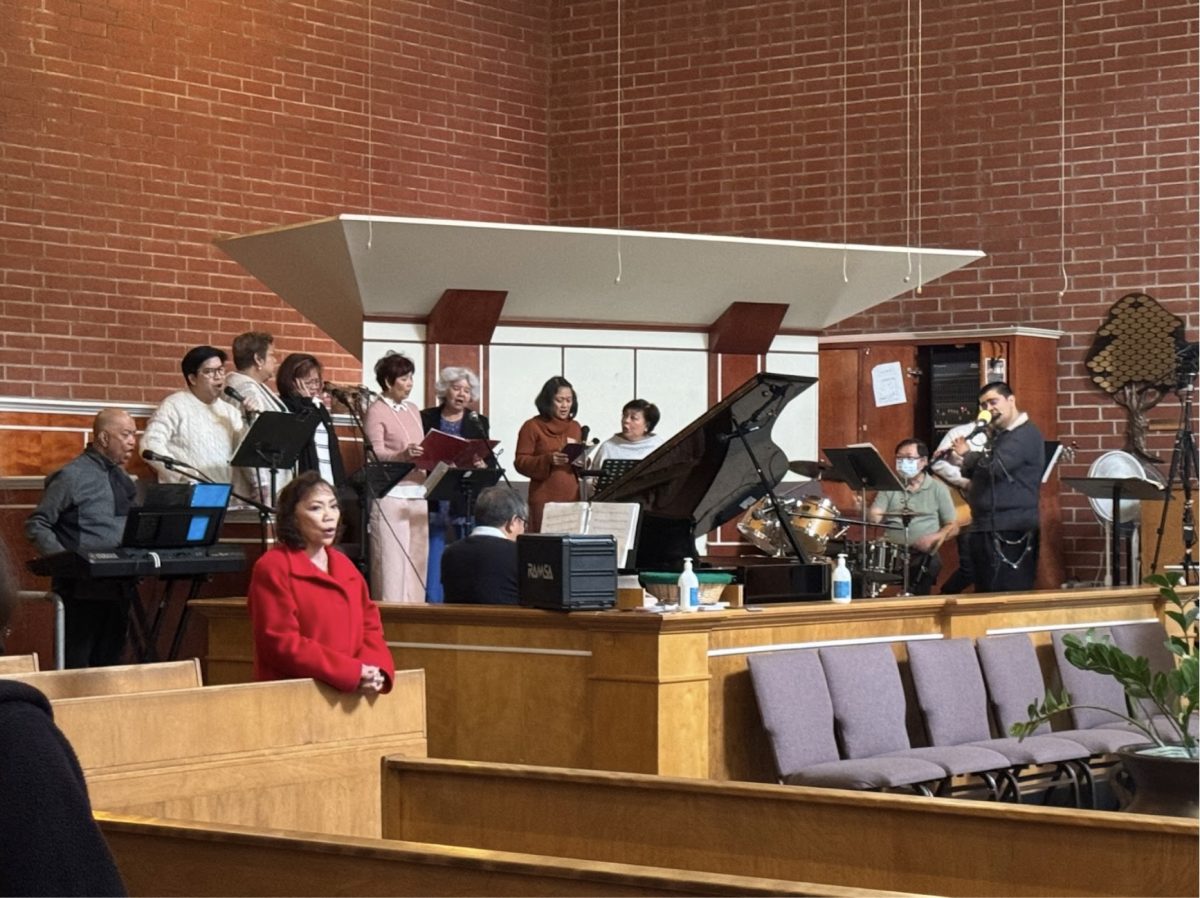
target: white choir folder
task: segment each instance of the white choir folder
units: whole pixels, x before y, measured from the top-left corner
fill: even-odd
[[[617,569],[626,569],[629,555],[636,545],[641,507],[638,503],[572,502],[551,502],[544,505],[540,533],[611,535],[616,539]]]

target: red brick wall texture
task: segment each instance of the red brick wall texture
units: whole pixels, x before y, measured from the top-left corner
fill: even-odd
[[[840,325],[839,332],[863,332],[1022,325],[1064,329],[1059,355],[1060,433],[1080,446],[1079,474],[1102,449],[1121,447],[1124,416],[1083,374],[1082,360],[1108,307],[1126,292],[1144,289],[1197,330],[1199,16],[1194,0],[1073,0],[869,0],[865,3],[618,0],[455,2],[387,0],[52,0],[10,0],[0,34],[0,394],[152,402],[177,385],[180,350],[260,325],[276,333],[282,348],[311,350],[329,362],[332,376],[354,376],[355,360],[211,246],[212,238],[347,212],[638,228],[805,239],[984,249],[986,261]],[[1098,533],[1083,502],[1064,496],[1068,548],[1078,577],[1091,577]],[[1159,435],[1150,446],[1169,453],[1171,435]]]

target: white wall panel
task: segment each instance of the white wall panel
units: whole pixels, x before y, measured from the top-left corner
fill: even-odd
[[[635,397],[635,350],[623,348],[588,348],[567,346],[564,351],[565,376],[575,387],[581,405],[577,419],[579,423],[590,427],[590,438],[603,440],[620,430],[621,408],[627,402]]]
[[[492,345],[489,350],[490,381],[487,386],[492,439],[500,440],[504,450],[500,457],[500,462],[512,480],[526,480],[515,469],[513,462],[517,434],[522,424],[537,413],[534,401],[543,384],[551,377],[562,373],[562,348],[550,346],[524,346]]]
[[[817,428],[819,411],[818,402],[818,387],[816,383],[791,401],[779,417],[772,430],[772,438],[790,460],[814,460],[819,458]],[[812,353],[769,352],[766,359],[766,370],[773,373],[788,374],[818,377],[819,362],[814,339]],[[797,481],[799,476],[789,473],[785,479]]]
[[[670,437],[708,410],[708,354],[702,351],[681,351],[642,349],[637,352],[636,396],[657,404],[661,413],[661,422],[656,431],[665,438]]]

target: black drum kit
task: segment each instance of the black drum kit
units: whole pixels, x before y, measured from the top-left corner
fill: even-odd
[[[877,597],[888,585],[901,583],[908,561],[907,546],[881,538],[856,541],[843,539],[851,525],[877,530],[904,529],[900,526],[872,522],[864,518],[843,517],[833,501],[823,497],[786,497],[778,499],[778,509],[788,521],[799,545],[812,560],[832,558],[845,553],[847,568],[862,577],[868,597]],[[792,554],[791,546],[770,495],[760,499],[746,511],[736,526],[744,538],[762,552],[775,557],[786,557]],[[816,481],[840,482],[827,462],[802,460],[789,462],[789,470]]]

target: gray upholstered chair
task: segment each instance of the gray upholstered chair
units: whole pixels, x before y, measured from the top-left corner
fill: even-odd
[[[1001,731],[1008,734],[1013,724],[1027,720],[1029,706],[1043,699],[1046,691],[1035,647],[1027,634],[1007,634],[980,638],[976,642],[976,651],[984,677],[993,715]],[[1104,758],[1122,747],[1144,741],[1144,737],[1131,730],[1104,728],[1051,730],[1049,723],[1044,723],[1035,730],[1035,735],[1055,735],[1079,744],[1088,750],[1091,776],[1085,779],[1088,807],[1094,807],[1096,803],[1095,785],[1092,779],[1111,766]]]
[[[992,710],[1000,729],[1007,734],[1013,724],[1027,720],[1029,706],[1043,699],[1046,691],[1035,647],[1026,633],[983,637],[977,640],[976,649],[985,680]],[[1129,729],[1081,728],[1051,730],[1049,724],[1043,723],[1035,734],[1050,734],[1071,740],[1087,748],[1093,756],[1111,753],[1122,747],[1142,741],[1144,737]]]
[[[993,737],[986,688],[973,643],[968,638],[913,642],[908,647],[909,665],[917,698],[931,743],[938,746],[973,745],[988,748],[1004,756],[1019,778],[1022,769],[1049,765],[1053,770],[1051,786],[1063,776],[1070,785],[1076,807],[1081,805],[1080,774],[1090,786],[1090,772],[1086,764],[1091,752],[1081,744],[1053,735],[1038,735],[1021,739],[1005,736]],[[1015,800],[1021,800],[1020,789],[1010,795]]]
[[[945,773],[940,766],[916,759],[844,760],[840,758],[834,734],[833,712],[823,670],[815,650],[797,650],[754,655],[749,658],[750,674],[764,725],[770,740],[780,781],[785,784],[875,790],[906,787],[926,795],[932,794],[930,785],[945,779]]]
[[[1139,702],[1131,709],[1121,684],[1114,678],[1097,672],[1077,669],[1066,659],[1063,637],[1069,633],[1083,638],[1089,629],[1083,628],[1077,630],[1055,631],[1052,639],[1060,680],[1074,703],[1093,706],[1073,708],[1071,714],[1075,727],[1088,729],[1099,727],[1140,732],[1124,719],[1096,708],[1111,709],[1120,714],[1129,714],[1134,710],[1138,718],[1149,722],[1160,735],[1169,740],[1174,731],[1169,724],[1159,718],[1153,705],[1147,702]],[[1161,643],[1153,645],[1160,634],[1165,643],[1165,632],[1159,623],[1144,628],[1140,625],[1092,628],[1096,638],[1109,638],[1115,645],[1132,654],[1144,655],[1151,661],[1151,670],[1166,669],[1165,664],[1174,664],[1173,656]],[[1188,728],[1195,734],[1197,718],[1193,717]],[[1149,741],[1142,733],[1138,743]],[[1127,631],[1118,638],[1117,631]],[[1128,627],[1138,628],[1129,632]]]
[[[890,644],[872,643],[821,648],[819,652],[828,685],[843,756],[850,758],[911,758],[931,762],[943,768],[948,779],[939,787],[939,795],[950,790],[950,776],[978,776],[985,784],[989,798],[999,797],[998,778],[1008,781],[1010,764],[1004,756],[988,749],[974,746],[950,747],[933,746],[913,747],[910,742],[906,722],[906,701],[897,663]]]

